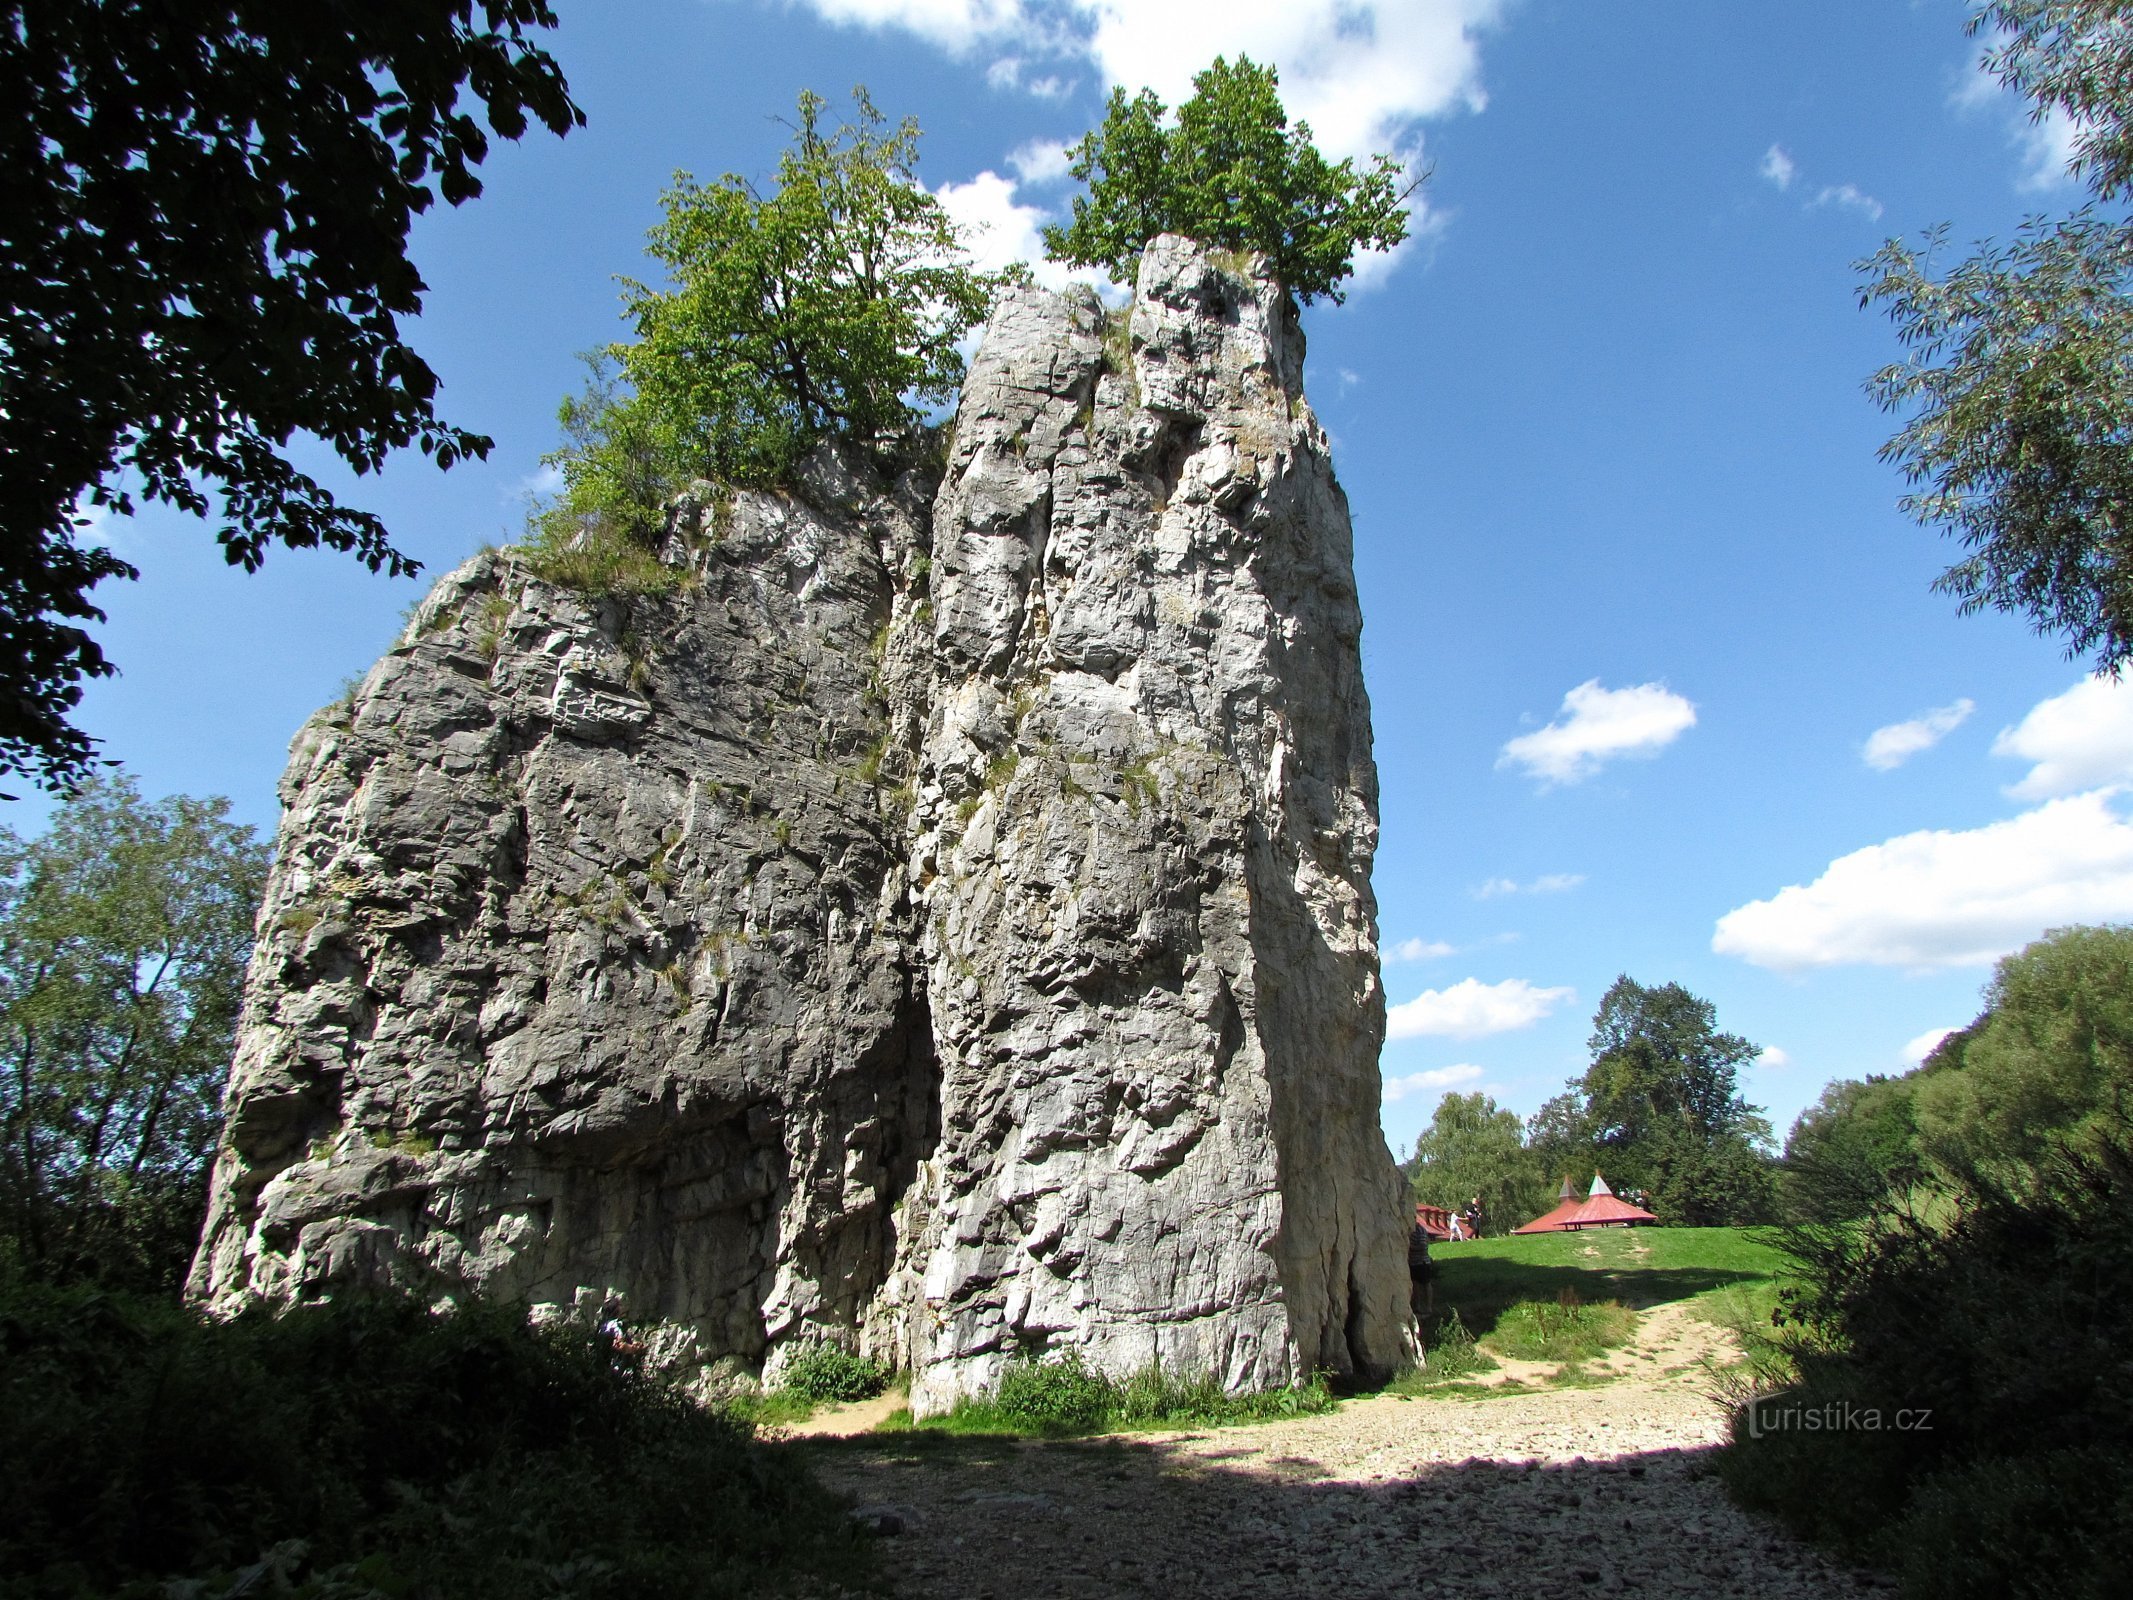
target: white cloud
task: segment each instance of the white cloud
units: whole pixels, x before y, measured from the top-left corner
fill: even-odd
[[[805,0],[820,15],[834,24],[904,29],[957,56],[967,55],[979,45],[1002,39],[1036,35],[1041,24],[1027,0]]]
[[[1972,68],[1959,82],[1949,102],[1964,113],[1997,112],[2022,162],[2014,187],[2019,191],[2036,192],[2064,188],[2076,181],[2068,170],[2082,126],[2061,109],[2049,109],[2042,118],[2031,120],[2031,101],[2009,89],[1983,66],[1985,52],[2001,39],[1996,35],[1990,43],[1981,46],[1972,60]]]
[[[1834,861],[1813,884],[1792,886],[1727,913],[1716,925],[1711,948],[1765,967],[1786,970],[1851,963],[1923,968],[1987,964],[2055,926],[2133,917],[2133,827],[2109,808],[2107,790],[2057,800],[2007,820],[1967,831],[1919,831],[1850,853]]]
[[[1470,1063],[1461,1063],[1450,1066],[1384,1080],[1382,1098],[1388,1104],[1433,1091],[1445,1091],[1484,1077],[1484,1068]]]
[[[1153,88],[1170,106],[1191,95],[1191,77],[1218,56],[1244,54],[1279,71],[1284,103],[1293,118],[1309,123],[1317,146],[1334,159],[1393,153],[1411,170],[1420,170],[1419,120],[1482,107],[1478,34],[1497,20],[1509,0],[1172,0],[1160,6],[1145,0],[800,0],[832,23],[909,31],[957,57],[997,51],[986,75],[994,87],[1060,99],[1075,85],[1061,74],[1034,75],[1033,58],[1093,66],[1104,87]],[[1410,246],[1390,252],[1359,255],[1350,288],[1364,293],[1387,279]],[[1416,197],[1411,204],[1411,244],[1428,239],[1442,222]]]
[[[1490,878],[1470,892],[1476,899],[1487,899],[1520,894],[1549,894],[1565,892],[1586,882],[1586,874],[1556,873],[1542,875],[1524,884],[1506,877]]]
[[[1114,290],[1107,276],[1095,268],[1069,268],[1045,258],[1040,229],[1052,217],[1043,209],[1017,201],[1015,182],[988,170],[968,182],[946,184],[933,191],[953,221],[965,230],[965,243],[975,264],[982,270],[994,271],[1018,260],[1029,264],[1038,282],[1054,290],[1074,281],[1090,283],[1102,291]]]
[[[1511,739],[1503,747],[1496,766],[1515,765],[1550,784],[1573,784],[1592,775],[1611,759],[1653,756],[1697,722],[1694,704],[1655,682],[1618,690],[1605,689],[1594,678],[1568,691],[1556,719],[1537,731]]]
[[[1383,960],[1390,962],[1418,962],[1439,959],[1457,953],[1454,946],[1444,941],[1425,941],[1419,938],[1409,938],[1393,945],[1384,951]]]
[[[1437,1037],[1471,1038],[1525,1028],[1547,1016],[1560,1004],[1574,997],[1569,987],[1541,988],[1519,978],[1486,985],[1471,977],[1441,990],[1427,990],[1412,1000],[1393,1006],[1388,1013],[1388,1038]]]
[[[2069,187],[2077,181],[2069,169],[2077,154],[2076,143],[2082,130],[2080,123],[2056,107],[2034,122],[2023,115],[2013,134],[2024,163],[2016,188],[2025,192],[2045,192]]]
[[[544,463],[533,472],[522,477],[506,495],[507,499],[530,502],[543,501],[560,491],[564,485],[564,474],[558,464]]]
[[[1958,1030],[1953,1028],[1933,1028],[1911,1039],[1904,1047],[1901,1054],[1905,1064],[1914,1067],[1921,1064],[1944,1039]]]
[[[1884,213],[1882,202],[1849,183],[1838,185],[1828,185],[1819,190],[1809,208],[1820,208],[1833,206],[1856,211],[1872,221],[1879,221]]]
[[[1797,166],[1794,160],[1780,145],[1773,143],[1765,153],[1759,167],[1759,174],[1781,191],[1788,190],[1797,173]]]
[[[1191,93],[1191,77],[1218,55],[1244,54],[1278,68],[1289,113],[1310,123],[1319,146],[1335,159],[1395,149],[1416,120],[1484,106],[1477,34],[1498,20],[1507,0],[1171,0],[1159,6],[1146,0],[802,0],[831,23],[909,31],[959,58],[981,50],[998,51],[989,76],[1001,86],[1038,87],[1027,75],[1030,57],[1089,62],[1107,87],[1152,88],[1171,106]]]
[[[2133,784],[2133,679],[2088,678],[2034,707],[2017,726],[2001,731],[1992,747],[1993,755],[2015,757],[2033,763],[2030,772],[2006,791],[2019,800],[2042,800],[2093,789]]]
[[[1065,180],[1069,177],[1071,164],[1066,142],[1058,140],[1032,140],[1019,147],[1009,155],[1008,162],[1022,185],[1039,187]]]
[[[1792,1059],[1788,1052],[1780,1047],[1772,1046],[1763,1049],[1756,1058],[1756,1065],[1763,1068],[1782,1069],[1792,1065]]]
[[[1893,770],[1911,757],[1931,748],[1968,718],[1975,709],[1975,703],[1966,697],[1946,706],[1926,711],[1911,719],[1877,728],[1867,739],[1861,755],[1868,766],[1881,771]]]

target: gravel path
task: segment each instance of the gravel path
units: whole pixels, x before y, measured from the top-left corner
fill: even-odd
[[[1702,1358],[1726,1353],[1726,1335],[1673,1305],[1647,1314],[1635,1340],[1607,1364],[1621,1375],[1599,1387],[1428,1399],[1367,1398],[1325,1415],[1271,1425],[1071,1443],[1018,1443],[917,1434],[819,1438],[809,1447],[823,1476],[884,1529],[880,1553],[899,1594],[911,1600],[1060,1600],[1070,1597],[1282,1597],[1634,1595],[1816,1597],[1873,1591],[1884,1580],[1843,1567],[1733,1506],[1707,1468],[1707,1455],[1724,1431]]]

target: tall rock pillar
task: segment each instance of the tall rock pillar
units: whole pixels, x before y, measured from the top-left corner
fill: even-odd
[[[933,528],[933,695],[922,756],[911,866],[941,1082],[941,1141],[907,1204],[921,1207],[902,1306],[921,1413],[988,1387],[1015,1356],[1074,1348],[1103,1370],[1211,1371],[1234,1389],[1395,1366],[1411,1351],[1401,1187],[1378,1127],[1383,1008],[1370,871],[1377,833],[1375,776],[1347,507],[1302,388],[1303,341],[1285,292],[1253,262],[1165,237],[1146,250],[1131,313],[1107,314],[1091,292],[1021,291],[996,314],[965,389]]]

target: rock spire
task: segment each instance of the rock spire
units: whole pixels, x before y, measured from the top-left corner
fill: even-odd
[[[388,1283],[442,1299],[475,1288],[557,1316],[619,1298],[665,1362],[775,1370],[810,1341],[839,1341],[908,1369],[922,1414],[992,1385],[1009,1359],[1072,1350],[1103,1371],[1211,1372],[1233,1389],[1398,1365],[1409,1353],[1405,1194],[1377,1127],[1383,1004],[1370,880],[1377,799],[1346,505],[1302,389],[1302,339],[1285,293],[1250,261],[1165,237],[1146,251],[1131,312],[1109,313],[1089,291],[1016,290],[996,312],[964,390],[944,468],[883,485],[819,456],[796,493],[684,498],[670,519],[664,592],[597,599],[547,583],[520,554],[488,552],[445,577],[350,699],[297,736],[193,1293],[224,1309]]]

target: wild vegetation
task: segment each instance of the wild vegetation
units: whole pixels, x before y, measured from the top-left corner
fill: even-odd
[[[595,355],[588,388],[560,409],[566,444],[546,459],[563,474],[561,495],[534,518],[533,550],[551,576],[569,582],[572,558],[597,549],[622,588],[635,570],[655,568],[667,499],[700,479],[730,486],[782,484],[821,441],[834,438],[878,459],[908,448],[928,409],[952,398],[963,376],[962,342],[1013,275],[974,271],[956,226],[917,178],[919,128],[909,118],[891,128],[862,88],[854,92],[851,121],[831,127],[820,95],[801,94],[791,142],[766,190],[732,173],[710,185],[678,172],[648,239],[648,253],[668,274],[663,288],[625,279],[624,305],[636,335]]]
[[[2133,1077],[2133,928],[2062,929],[2001,962],[1987,991],[1985,1012],[1904,1078],[1834,1085],[1794,1128],[1785,1160],[1786,1247],[1798,1265],[1773,1346],[1781,1371],[1739,1410],[1724,1472],[1740,1498],[1781,1513],[1802,1531],[1901,1570],[1915,1595],[2101,1595],[2117,1591],[2133,1544],[2133,1472],[2123,1458],[2129,1369],[2116,1297],[2133,1260],[2133,1130],[2125,1114]]]
[[[617,1359],[583,1327],[531,1328],[519,1306],[465,1304],[447,1316],[394,1297],[365,1297],[218,1324],[165,1298],[38,1282],[0,1270],[0,1428],[0,1596],[274,1593],[351,1600],[438,1596],[702,1597],[786,1592],[808,1579],[864,1583],[869,1564],[840,1509],[793,1464],[756,1446],[745,1422],[702,1407]]]
[[[228,822],[228,802],[178,797],[150,804],[124,775],[88,781],[55,811],[45,834],[27,841],[0,827],[0,1260],[43,1278],[172,1291],[181,1283],[198,1231],[267,853],[250,829]]]
[[[1010,1364],[992,1395],[961,1400],[946,1414],[914,1422],[905,1411],[892,1420],[890,1427],[964,1435],[1000,1435],[1060,1438],[1131,1429],[1216,1426],[1275,1420],[1327,1411],[1337,1403],[1331,1387],[1321,1378],[1290,1387],[1232,1395],[1211,1375],[1182,1376],[1153,1365],[1118,1381],[1087,1367],[1075,1352]]]

